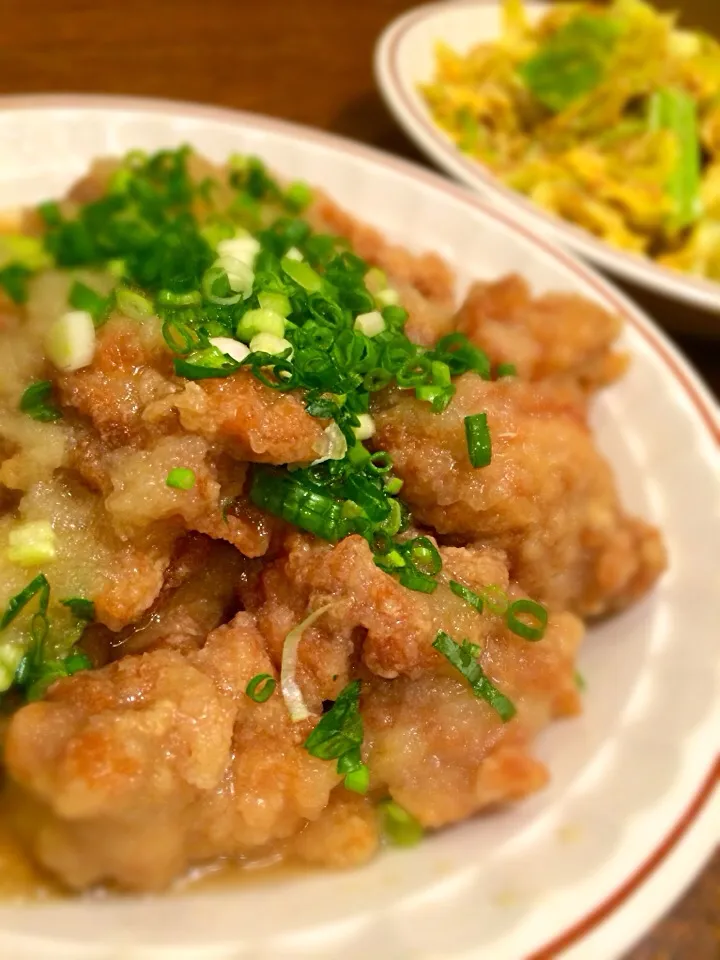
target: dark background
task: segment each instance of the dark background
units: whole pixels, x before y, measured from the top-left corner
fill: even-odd
[[[0,7],[0,94],[39,92],[84,92],[141,95],[200,101],[274,115],[340,133],[424,163],[387,113],[376,91],[372,74],[373,42],[388,21],[416,4],[398,0],[150,0],[2,0]],[[678,907],[628,956],[627,960],[718,960],[720,956],[720,853]],[[631,291],[654,316],[673,330],[680,347],[691,357],[716,392],[720,395],[720,320],[638,291]],[[720,36],[720,0],[655,0],[664,9],[681,8],[684,24],[706,27]]]

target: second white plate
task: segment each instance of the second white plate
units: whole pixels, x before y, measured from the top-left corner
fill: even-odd
[[[429,81],[434,74],[435,44],[441,40],[462,53],[478,43],[496,38],[500,32],[500,6],[497,0],[452,0],[421,6],[396,19],[386,29],[378,41],[375,58],[376,78],[386,102],[405,131],[438,166],[500,207],[510,211],[542,236],[552,235],[571,250],[634,284],[705,310],[720,314],[720,284],[674,271],[656,264],[647,258],[620,250],[546,211],[518,192],[506,186],[485,166],[464,154],[435,123],[418,89],[418,84]],[[527,5],[532,16],[538,16],[548,7],[548,3],[534,2]]]

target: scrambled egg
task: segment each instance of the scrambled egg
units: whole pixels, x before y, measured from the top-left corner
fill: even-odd
[[[720,43],[702,32],[677,29],[675,16],[659,12],[641,0],[614,0],[608,8],[588,3],[560,3],[532,25],[522,0],[503,0],[503,32],[496,42],[478,44],[463,56],[441,43],[436,48],[436,78],[420,88],[437,124],[450,135],[462,151],[488,167],[508,185],[533,199],[541,206],[618,247],[646,255],[674,269],[720,280]]]

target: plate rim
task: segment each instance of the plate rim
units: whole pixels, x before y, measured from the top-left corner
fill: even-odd
[[[402,42],[419,24],[449,10],[476,7],[498,6],[497,0],[441,0],[420,5],[398,16],[387,25],[375,43],[374,68],[376,81],[385,102],[396,120],[416,145],[442,169],[478,193],[538,227],[549,229],[557,243],[567,246],[572,252],[630,282],[676,301],[688,303],[713,315],[720,315],[720,283],[665,267],[639,254],[621,250],[595,237],[588,231],[546,211],[517,191],[506,185],[481,162],[465,156],[456,146],[421,110],[408,92],[399,63],[399,49]],[[530,0],[538,5],[547,6],[546,0]]]
[[[255,113],[174,100],[109,95],[57,94],[0,95],[0,112],[97,109],[168,114],[183,117],[202,117],[276,131],[314,141],[364,157],[373,163],[394,169],[482,212],[550,255],[592,287],[638,331],[691,402],[698,424],[709,436],[716,453],[720,450],[720,407],[702,380],[682,353],[640,307],[571,251],[561,247],[554,237],[549,240],[536,235],[529,224],[514,216],[511,210],[499,209],[482,196],[475,194],[432,171],[364,144],[310,127]],[[720,751],[716,750],[707,774],[669,832],[623,884],[586,915],[580,917],[552,940],[528,956],[525,960],[550,960],[595,932],[651,877],[656,876],[670,854],[681,846],[690,829],[720,791]],[[666,901],[665,908],[681,891],[680,887],[698,873],[706,858],[694,865],[689,877],[687,870]],[[644,925],[636,934],[642,936]]]

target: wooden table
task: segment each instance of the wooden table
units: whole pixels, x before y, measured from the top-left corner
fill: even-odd
[[[84,92],[130,94],[196,100],[271,114],[339,133],[423,162],[385,110],[374,87],[370,63],[374,39],[389,20],[414,4],[401,0],[233,0],[122,0],[3,0],[0,36],[0,94],[27,92]],[[717,960],[720,955],[720,853],[675,910],[628,956],[627,960]],[[720,342],[677,337],[678,343],[690,356],[716,392],[720,395]],[[687,21],[720,31],[720,4],[713,0],[661,0],[660,7],[683,7]],[[642,297],[644,304],[675,328],[695,319],[684,307]]]

